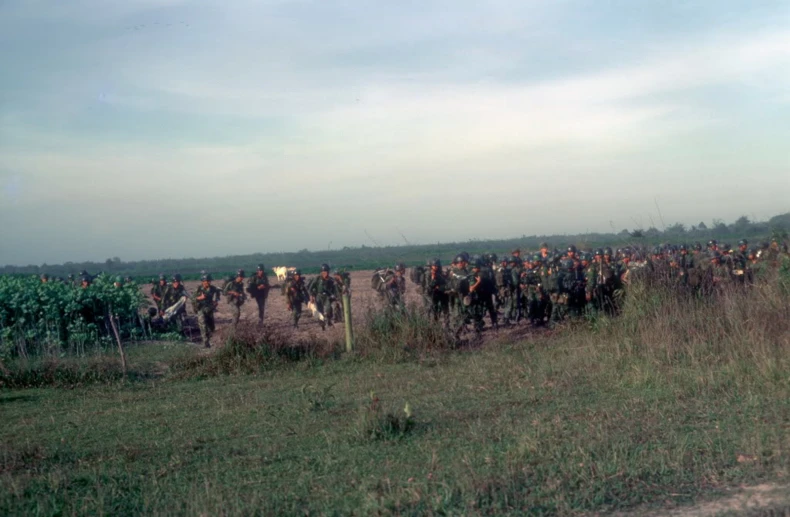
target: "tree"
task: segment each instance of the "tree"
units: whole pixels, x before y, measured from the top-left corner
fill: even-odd
[[[686,231],[685,226],[681,223],[677,223],[668,227],[666,230],[667,233],[677,235],[681,235],[685,233]]]
[[[736,232],[742,234],[746,232],[752,224],[748,217],[744,215],[738,218],[735,222],[733,226]]]
[[[703,222],[701,221],[697,226],[698,229],[701,230],[706,230],[708,229],[707,225]]]

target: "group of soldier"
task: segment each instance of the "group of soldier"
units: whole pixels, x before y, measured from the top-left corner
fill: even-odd
[[[639,277],[654,287],[659,285],[701,295],[710,294],[726,285],[748,285],[782,264],[790,270],[790,255],[777,238],[755,247],[742,239],[735,248],[711,239],[705,248],[701,243],[657,246],[650,251],[642,247],[606,248],[580,250],[571,245],[561,251],[542,243],[538,252],[530,253],[517,249],[500,259],[493,253],[476,256],[463,252],[456,255],[449,267],[443,268],[440,258],[429,260],[426,265],[411,268],[409,279],[416,284],[426,311],[437,321],[441,320],[456,337],[469,326],[478,333],[484,329],[486,315],[493,327],[516,325],[523,320],[534,326],[554,326],[564,319],[599,313],[616,314],[628,283]],[[169,279],[163,274],[152,281],[151,296],[156,306],[149,309],[149,318],[183,331],[187,302],[191,299],[204,346],[209,347],[215,328],[214,314],[222,295],[226,298],[232,317],[231,330],[235,331],[244,303],[251,297],[257,305],[258,326],[263,324],[270,289],[279,287],[286,298],[293,325],[297,329],[306,304],[318,314],[322,329],[341,321],[344,313],[341,300],[350,293],[350,274],[322,263],[318,276],[307,279],[299,269],[290,272],[281,286],[270,285],[263,263],[255,271],[248,279],[243,269],[224,280],[222,288],[214,287],[211,273],[201,272],[200,284],[190,296],[179,273]],[[371,285],[385,306],[397,310],[405,308],[407,268],[402,263],[374,272]],[[83,270],[78,281],[69,279],[75,286],[89,287],[93,277]],[[120,286],[133,281],[117,277],[115,284]],[[48,275],[42,275],[42,281],[49,281]]]
[[[250,297],[257,304],[257,319],[259,327],[263,325],[267,300],[271,289],[279,287],[270,283],[263,264],[258,264],[255,273],[247,278],[244,269],[239,269],[234,276],[226,278],[221,289],[213,285],[213,278],[210,273],[202,272],[199,285],[190,297],[184,288],[181,276],[176,273],[169,283],[165,275],[161,275],[151,290],[151,295],[157,306],[155,310],[163,320],[174,321],[180,331],[183,327],[183,323],[186,316],[186,300],[191,298],[204,346],[210,347],[210,339],[216,328],[214,314],[223,295],[226,299],[231,313],[231,332],[235,331],[241,316],[241,308]],[[320,314],[320,322],[322,329],[342,320],[343,311],[340,302],[343,294],[348,292],[350,285],[350,276],[343,270],[330,271],[328,264],[322,264],[319,275],[307,280],[299,269],[290,272],[281,288],[282,294],[286,297],[288,309],[292,314],[293,327],[298,328],[305,304],[313,303]]]
[[[464,252],[458,254],[449,268],[443,269],[440,259],[429,260],[424,267],[413,268],[410,277],[418,287],[426,309],[436,320],[443,319],[456,337],[469,325],[478,333],[484,328],[487,314],[493,327],[514,325],[524,320],[534,326],[554,326],[564,319],[599,313],[616,314],[625,293],[624,287],[638,277],[652,286],[684,290],[691,294],[711,294],[727,285],[749,285],[772,268],[778,267],[781,263],[790,268],[790,258],[775,238],[770,244],[751,248],[746,240],[741,240],[736,249],[711,239],[705,250],[700,243],[691,246],[683,244],[658,246],[650,250],[627,247],[613,251],[610,247],[581,251],[572,245],[563,250],[552,249],[544,242],[537,253],[523,253],[519,248],[499,260],[495,253],[471,257]],[[379,288],[382,295],[394,305],[401,303],[399,297],[403,268],[397,267],[383,275],[390,280]]]

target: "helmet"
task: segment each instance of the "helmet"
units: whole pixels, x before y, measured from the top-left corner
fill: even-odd
[[[714,251],[710,253],[710,260],[717,260],[721,258],[721,256],[719,252],[718,251]]]
[[[242,269],[238,269],[236,275],[238,277],[244,278],[245,276],[245,271]]]
[[[46,273],[42,273],[44,274],[41,274],[40,278],[44,280],[48,280],[49,279],[49,275]]]
[[[402,263],[397,263],[394,268],[396,272],[404,272],[406,269],[405,265]]]
[[[182,280],[182,276],[179,274],[174,274],[172,278],[172,281],[176,282],[181,282]],[[205,275],[205,272],[202,274]]]
[[[437,258],[433,260],[431,265],[437,267],[437,268],[441,268],[442,267],[441,260]]]
[[[592,261],[592,257],[590,253],[586,252],[583,252],[581,255],[581,260],[584,261],[588,262]]]
[[[520,254],[521,252],[520,248],[516,248],[510,253],[513,255]]]
[[[149,307],[147,311],[150,318],[151,316],[152,318],[156,316],[158,311],[156,307]]]
[[[302,273],[300,269],[295,269],[293,272],[293,276],[295,276],[297,275],[301,276]]]
[[[328,264],[324,263],[322,265],[321,263],[320,270],[322,272],[329,272],[330,270],[330,268]]]
[[[203,281],[212,281],[213,279],[212,275],[209,273],[204,273],[203,275],[202,273],[200,280]]]
[[[496,253],[489,253],[487,257],[489,262],[494,264],[498,262],[498,257]]]
[[[545,242],[542,242],[539,246],[540,249],[549,249],[549,245]]]
[[[464,255],[466,254],[460,253],[462,254],[459,254],[454,258],[453,263],[456,264],[463,262],[468,262],[468,257]]]
[[[164,274],[160,274],[158,278],[160,282],[161,281],[166,281],[166,275]]]
[[[508,264],[516,264],[518,263],[518,259],[516,257],[512,256],[511,256],[508,261]]]
[[[611,256],[613,255],[612,248],[610,247],[606,247],[604,250],[604,255],[607,256]]]
[[[263,263],[259,263],[257,266],[257,271],[264,271],[265,269],[264,265]]]
[[[693,245],[693,249],[696,251],[701,251],[702,249],[702,244],[698,242],[697,242]]]
[[[663,252],[662,248],[659,246],[657,246],[653,248],[652,253],[654,255],[661,255]]]
[[[532,255],[532,262],[542,262],[542,257],[539,252]]]
[[[717,245],[717,241],[714,239],[712,239],[708,241],[707,245],[708,247],[712,247]]]
[[[567,247],[567,252],[570,253],[576,253],[577,251],[577,249],[575,245],[571,245]]]
[[[742,240],[739,240],[738,244],[739,248],[741,246],[746,246],[748,245],[748,241],[745,239],[741,239]]]
[[[123,277],[120,276],[116,276],[114,282],[117,283],[123,283]]]
[[[467,252],[463,251],[459,253],[459,256],[462,256],[464,262],[469,262],[470,256]]]
[[[485,262],[483,258],[479,257],[477,257],[472,261],[473,267],[474,268],[481,268],[485,266]]]
[[[683,243],[679,245],[678,248],[681,251],[686,251],[688,250],[688,246],[684,243]]]

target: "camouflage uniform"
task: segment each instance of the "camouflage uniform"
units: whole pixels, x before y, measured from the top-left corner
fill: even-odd
[[[223,290],[223,293],[226,297],[232,317],[232,329],[235,331],[237,325],[240,318],[241,310],[241,306],[245,303],[246,299],[244,291],[244,285],[243,276],[240,281],[237,277],[226,284]]]
[[[214,312],[220,297],[221,291],[216,287],[209,284],[206,288],[202,285],[197,288],[193,296],[193,302],[194,302],[203,345],[207,348],[211,347],[210,342],[211,336],[215,330]]]
[[[258,324],[262,326],[264,319],[266,302],[269,294],[270,286],[268,278],[262,266],[260,266],[256,274],[252,275],[247,282],[247,291],[257,304],[258,312]]]
[[[322,329],[327,325],[332,326],[334,316],[332,303],[336,293],[336,286],[333,278],[327,273],[326,279],[320,275],[311,281],[308,289],[311,299],[315,301],[317,308],[324,316],[324,321],[320,321]]]
[[[174,305],[183,297],[189,297],[183,284],[179,280],[177,288],[172,284],[168,285],[162,298],[162,309],[165,311]],[[177,313],[173,318],[179,332],[183,330],[184,319],[186,318],[186,307],[185,305],[179,309]]]
[[[425,274],[425,285],[426,295],[429,305],[429,309],[435,320],[438,320],[440,314],[447,317],[449,313],[449,300],[447,292],[447,280],[440,266],[432,269]]]
[[[157,280],[151,288],[150,293],[156,305],[157,309],[160,314],[163,313],[166,308],[163,303],[163,298],[168,286],[166,280]]]
[[[292,311],[293,317],[293,324],[294,328],[298,328],[298,323],[302,313],[302,307],[305,301],[309,299],[309,294],[305,285],[304,280],[301,276],[294,274],[291,278],[287,280],[284,287],[288,302],[288,308]]]

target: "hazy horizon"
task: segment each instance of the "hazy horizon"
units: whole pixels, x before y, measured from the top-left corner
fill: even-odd
[[[418,244],[528,235],[607,232],[661,225],[656,203],[666,224],[732,221],[742,215],[760,221],[790,210],[790,4],[786,2],[531,1],[370,3],[358,1],[240,0],[229,5],[207,0],[70,1],[61,3],[11,0],[0,6],[0,265],[100,261],[116,255],[126,261],[172,257],[203,257],[372,245],[366,231],[381,245]]]

